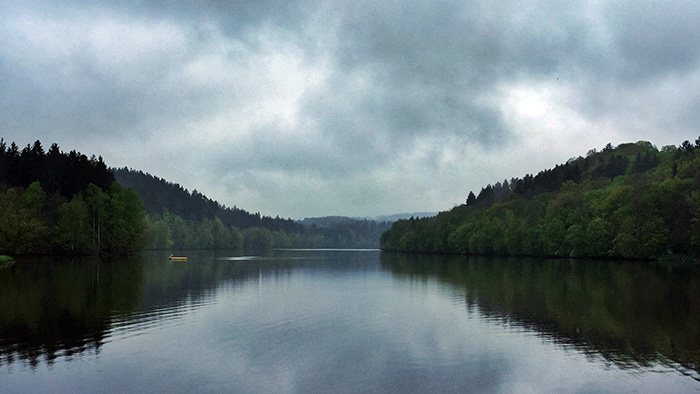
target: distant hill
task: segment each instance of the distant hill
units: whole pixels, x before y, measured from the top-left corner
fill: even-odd
[[[430,217],[434,216],[438,214],[437,212],[417,212],[413,213],[402,213],[398,214],[370,217],[364,218],[368,220],[381,221],[394,222],[399,220],[412,218],[421,218]]]
[[[352,223],[362,219],[359,219],[342,216],[327,216],[325,217],[319,217],[305,218],[299,221],[298,222],[307,227],[314,225],[321,227],[330,227],[339,224],[343,224]]]
[[[510,255],[649,259],[672,255],[700,257],[700,137],[694,144],[686,140],[678,147],[671,145],[658,149],[648,141],[622,144],[616,147],[609,144],[600,151],[592,149],[583,157],[579,156],[553,168],[485,186],[479,193],[469,192],[464,204],[432,217],[421,219],[398,220],[381,238],[382,249],[411,252],[472,254],[479,255]]]
[[[329,227],[336,224],[343,223],[349,223],[366,220],[366,221],[383,222],[394,222],[398,220],[413,218],[420,218],[429,217],[437,215],[437,212],[418,212],[414,213],[403,213],[370,217],[358,217],[336,216],[315,217],[305,218],[299,221],[298,222],[308,227],[314,224],[320,227]]]
[[[198,222],[204,219],[218,218],[226,226],[234,226],[240,229],[259,227],[274,231],[284,231],[288,233],[298,233],[304,231],[304,226],[290,219],[284,219],[277,217],[262,216],[258,213],[252,213],[236,207],[227,207],[207,197],[196,190],[190,191],[177,184],[141,171],[125,168],[113,169],[114,176],[119,183],[136,191],[141,197],[143,205],[149,215],[161,215],[164,209],[186,220]]]
[[[124,168],[112,169],[116,179],[119,183],[136,191],[140,196],[146,211],[154,222],[150,246],[154,248],[165,248],[172,245],[183,248],[218,248],[217,244],[228,245],[219,248],[226,248],[261,236],[248,230],[263,228],[271,232],[263,236],[265,248],[274,247],[356,248],[378,248],[380,235],[389,228],[391,223],[337,216],[318,218],[309,218],[299,221],[276,217],[262,216],[258,213],[251,213],[236,207],[226,207],[195,190],[191,192],[180,185],[141,171]],[[237,230],[242,230],[242,241],[237,241]],[[224,227],[219,226],[211,220],[219,220]],[[211,231],[212,237],[206,236]]]
[[[315,236],[322,237],[325,241],[325,247],[340,248],[378,248],[380,236],[391,226],[391,222],[352,218],[341,216],[326,216],[328,217],[306,218],[300,222],[305,226],[305,234],[312,237]]]

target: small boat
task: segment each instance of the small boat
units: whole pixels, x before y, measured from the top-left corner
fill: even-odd
[[[187,261],[187,257],[185,256],[174,256],[170,255],[169,258],[170,261]]]

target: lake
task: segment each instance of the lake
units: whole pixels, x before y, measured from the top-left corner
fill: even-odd
[[[285,250],[262,256],[232,256],[190,252],[188,262],[170,262],[164,252],[113,260],[26,258],[0,271],[0,391],[4,393],[68,393],[165,392],[306,393],[517,393],[608,392],[679,393],[700,391],[700,269],[636,262],[400,255],[371,251]]]

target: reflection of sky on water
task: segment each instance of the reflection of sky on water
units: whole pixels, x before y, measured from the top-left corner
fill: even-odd
[[[241,288],[220,289],[218,300],[182,326],[178,339],[210,350],[205,354],[198,354],[193,366],[175,371],[193,381],[208,381],[204,387],[208,390],[223,390],[233,383],[244,392],[309,392],[317,390],[333,392],[462,392],[466,388],[475,392],[581,392],[624,391],[635,387],[662,393],[668,389],[665,374],[674,372],[659,366],[661,374],[630,372],[589,360],[579,352],[545,339],[535,333],[485,317],[476,309],[469,312],[452,297],[454,291],[433,281],[419,284],[407,282],[387,282],[388,276],[378,273],[335,280],[328,274],[311,273],[307,275],[298,273],[288,278],[267,278],[261,283],[250,283]],[[606,373],[612,375],[602,383],[597,382]],[[163,342],[156,353],[168,350]],[[207,377],[213,369],[219,378]],[[167,360],[186,355],[171,354]]]
[[[467,303],[464,290],[431,276],[418,277],[402,276],[379,268],[378,261],[346,262],[363,269],[347,270],[338,262],[323,263],[311,255],[313,265],[306,265],[304,256],[264,256],[266,260],[224,260],[207,267],[170,266],[186,286],[176,292],[146,290],[143,310],[113,316],[107,338],[96,353],[85,353],[28,371],[17,364],[9,367],[7,376],[0,375],[3,385],[25,392],[41,392],[52,386],[54,392],[130,392],[147,390],[154,392],[404,392],[628,392],[686,392],[699,388],[696,381],[665,365],[625,369],[582,347],[559,339],[556,335],[534,330],[511,316],[482,309],[478,299]],[[226,273],[212,283],[192,273],[196,269]],[[147,286],[154,287],[159,283],[149,277]]]
[[[656,373],[629,372],[589,360],[577,351],[556,344],[534,333],[485,318],[476,309],[469,313],[451,297],[453,291],[431,280],[423,284],[387,282],[388,277],[380,273],[329,281],[330,275],[312,273],[288,278],[267,278],[263,283],[220,292],[216,302],[182,328],[180,340],[211,350],[198,356],[193,368],[176,370],[194,381],[207,381],[206,390],[224,390],[233,383],[244,392],[359,392],[462,392],[466,389],[475,392],[581,392],[624,391],[635,388],[657,392],[668,392],[666,374],[674,372],[660,367]],[[207,378],[212,370],[218,371],[219,378]],[[674,388],[693,388],[692,382]],[[611,375],[601,383],[601,375]]]
[[[223,257],[217,258],[217,260],[226,261],[269,261],[278,260],[276,261],[285,260],[306,260],[313,259],[310,257],[302,257],[298,256],[284,257],[257,256],[256,256],[238,256],[234,257]]]

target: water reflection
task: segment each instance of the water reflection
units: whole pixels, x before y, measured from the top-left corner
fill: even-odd
[[[49,365],[60,356],[69,357],[89,350],[97,352],[104,341],[108,330],[110,317],[137,309],[141,302],[144,276],[141,261],[131,260],[107,262],[93,259],[78,262],[67,259],[42,258],[18,262],[11,267],[0,271],[0,357],[0,364],[12,364],[16,359],[35,367],[44,358]]]
[[[647,263],[633,262],[471,257],[420,256],[396,254],[381,254],[382,265],[398,277],[419,281],[435,278],[461,291],[467,308],[485,318],[504,325],[520,327],[537,333],[548,340],[576,349],[592,357],[602,357],[606,362],[621,368],[648,367],[659,364],[675,368],[700,380],[700,275],[698,268],[661,266]]]
[[[151,253],[140,256],[105,260],[96,258],[75,259],[50,257],[21,259],[15,264],[0,271],[0,366],[20,362],[34,368],[43,361],[50,365],[62,357],[69,359],[86,352],[98,354],[102,346],[119,330],[121,337],[136,334],[156,326],[169,324],[181,317],[215,301],[217,291],[270,277],[288,277],[293,270],[308,269],[337,270],[341,271],[379,269],[374,260],[368,260],[365,253],[344,253],[337,256],[332,251],[280,251],[262,256],[219,256],[209,253],[191,253],[188,262],[170,262],[165,253]],[[332,260],[327,259],[330,253],[335,256]]]
[[[188,262],[169,262],[165,253],[113,260],[25,260],[0,272],[0,365],[24,364],[32,367],[99,353],[113,343],[108,366],[137,364],[144,368],[155,368],[178,351],[170,345],[178,343],[183,354],[218,361],[199,371],[198,364],[183,363],[178,373],[200,371],[204,382],[213,380],[220,364],[230,376],[248,377],[253,369],[266,379],[284,365],[312,387],[322,377],[326,383],[352,381],[351,376],[360,377],[368,389],[377,382],[367,376],[384,379],[380,391],[391,392],[401,381],[410,387],[443,388],[446,382],[458,382],[451,391],[459,392],[462,384],[487,388],[496,380],[509,381],[509,365],[528,364],[516,349],[525,337],[537,336],[564,349],[621,369],[654,369],[657,365],[669,366],[698,379],[700,368],[700,271],[696,268],[667,267],[631,262],[447,257],[381,254],[375,252],[279,251],[267,256],[240,258],[207,254],[189,255]],[[130,353],[129,344],[161,343],[151,360],[140,353]],[[513,332],[521,337],[506,340],[514,346],[506,348],[500,344]],[[437,386],[425,385],[428,372]],[[258,389],[261,381],[250,381],[251,387]],[[121,376],[115,373],[114,382],[121,382]]]

